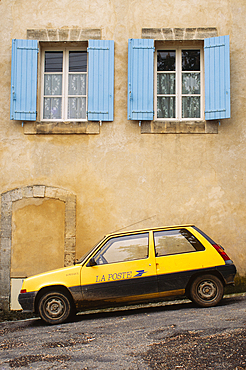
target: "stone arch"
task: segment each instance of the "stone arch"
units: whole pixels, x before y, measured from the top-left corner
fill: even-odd
[[[64,189],[42,185],[32,185],[14,189],[1,194],[1,223],[0,254],[0,308],[8,311],[10,302],[10,293],[11,289],[10,282],[11,255],[12,241],[12,203],[25,198],[44,198],[60,200],[65,203],[65,224],[64,247],[64,266],[68,266],[72,264],[75,258],[76,234],[76,195]]]

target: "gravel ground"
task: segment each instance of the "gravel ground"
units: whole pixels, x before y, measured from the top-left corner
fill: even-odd
[[[180,301],[144,306],[138,306],[94,313],[79,314],[73,322],[55,326],[47,326],[38,318],[12,322],[4,322],[0,324],[0,370],[18,369],[23,370],[35,369],[104,370],[112,369],[137,370],[165,369],[170,370],[217,369],[240,370],[246,370],[246,293],[238,296],[225,298],[219,306],[211,308],[197,308],[188,301]]]

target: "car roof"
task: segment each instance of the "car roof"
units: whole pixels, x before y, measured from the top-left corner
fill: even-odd
[[[136,229],[125,231],[120,231],[124,229],[119,229],[119,230],[105,235],[105,238],[111,236],[122,235],[126,235],[134,233],[142,233],[151,231],[155,231],[169,229],[174,229],[188,227],[194,227],[194,224],[183,224],[181,225],[163,226],[148,228]]]

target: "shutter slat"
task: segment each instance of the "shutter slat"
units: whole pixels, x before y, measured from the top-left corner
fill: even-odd
[[[10,119],[14,120],[31,121],[36,121],[37,82],[37,64],[38,44],[38,40],[20,40],[14,39],[12,42],[12,51],[11,74],[11,96]]]
[[[114,99],[114,41],[110,40],[89,40],[89,44],[88,51],[89,55],[88,72],[88,120],[95,121],[113,121],[114,109],[113,111]]]
[[[130,39],[128,43],[128,120],[153,120],[154,111],[153,110],[153,92],[154,70],[154,40],[150,39]]]
[[[229,36],[221,36],[205,39],[204,42],[205,74],[205,120],[212,120],[230,118],[230,59]]]

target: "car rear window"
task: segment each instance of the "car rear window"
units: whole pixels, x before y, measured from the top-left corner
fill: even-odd
[[[154,232],[155,253],[157,257],[175,254],[195,252],[198,251],[202,251],[206,248],[195,238],[195,236],[185,229],[174,229],[172,230],[165,230]]]
[[[193,230],[194,229],[200,233],[207,241],[213,245],[216,244],[212,239],[201,230],[197,227],[195,226],[193,226]]]

